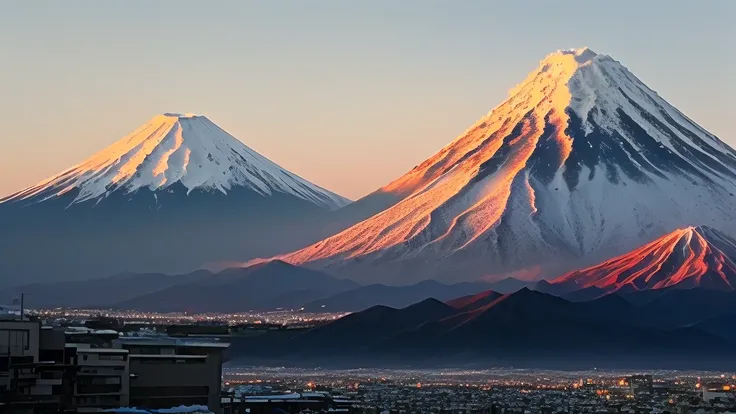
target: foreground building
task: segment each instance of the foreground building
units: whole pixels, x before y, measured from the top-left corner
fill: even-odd
[[[102,409],[108,409],[120,407],[126,407],[130,405],[129,383],[129,368],[128,351],[123,349],[89,348],[78,348],[71,343],[69,348],[75,350],[74,361],[77,368],[74,390],[74,405],[79,413],[92,412],[98,412]]]
[[[159,409],[180,406],[206,406],[216,414],[222,413],[220,399],[223,353],[229,344],[214,342],[194,342],[172,338],[125,338],[106,331],[99,335],[92,331],[83,333],[77,330],[69,332],[42,327],[37,320],[16,319],[0,320],[0,413],[37,414],[68,412],[82,413],[101,412],[120,407],[136,407],[150,409]]]
[[[180,339],[168,338],[158,339],[130,337],[117,339],[113,344],[129,351],[130,361],[131,407],[167,408],[177,405],[207,405],[215,414],[220,412],[220,395],[222,372],[223,352],[230,344],[215,342],[191,342]]]

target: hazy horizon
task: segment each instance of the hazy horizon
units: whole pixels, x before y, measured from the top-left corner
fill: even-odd
[[[673,1],[663,8],[654,3],[620,2],[615,6],[574,1],[529,5],[510,3],[420,1],[356,3],[328,1],[313,4],[270,2],[222,2],[214,4],[133,1],[119,4],[91,2],[7,3],[0,18],[0,54],[5,62],[1,77],[0,120],[5,128],[0,143],[0,197],[22,189],[83,160],[121,138],[159,112],[193,112],[202,114],[271,160],[321,186],[354,200],[393,180],[443,147],[505,98],[508,91],[525,78],[547,54],[558,49],[588,46],[596,52],[613,56],[685,114],[732,146],[736,144],[729,117],[734,110],[736,60],[728,41],[736,37],[736,3],[726,0],[704,3]]]

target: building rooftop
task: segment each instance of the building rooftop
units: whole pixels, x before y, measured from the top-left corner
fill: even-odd
[[[98,330],[92,329],[85,327],[67,327],[64,334],[71,335],[119,335],[119,332],[112,330],[102,329],[104,330]]]
[[[229,343],[209,341],[210,342],[186,340],[178,338],[169,338],[171,337],[161,338],[133,337],[120,337],[115,342],[126,345],[149,346],[174,347],[190,347],[213,348],[227,348],[231,345]]]
[[[129,352],[127,349],[113,348],[78,348],[77,352],[80,353],[109,353],[126,354]]]
[[[145,359],[207,359],[207,355],[187,355],[165,354],[130,354],[130,358]]]

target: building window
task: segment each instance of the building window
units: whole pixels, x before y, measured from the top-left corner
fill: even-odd
[[[0,352],[8,352],[12,355],[23,355],[26,351],[30,349],[30,331],[26,329],[4,329],[0,331]]]
[[[209,393],[209,386],[171,386],[167,387],[163,386],[161,387],[130,387],[130,393],[131,397],[141,398],[146,397],[193,396],[193,397],[200,396],[207,396]]]
[[[120,361],[124,361],[127,359],[127,355],[121,354],[123,355],[107,354],[100,354],[99,357],[100,360],[109,360]]]
[[[176,364],[202,364],[206,363],[206,359],[202,358],[193,359],[183,358],[176,358],[176,356],[172,356],[171,358],[142,358],[139,360],[141,364],[159,364],[163,365]]]
[[[121,385],[117,384],[101,385],[85,385],[79,384],[77,388],[78,394],[95,394],[112,393],[116,393],[121,392]]]

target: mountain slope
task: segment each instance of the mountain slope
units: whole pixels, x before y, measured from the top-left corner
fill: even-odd
[[[278,366],[286,362],[305,365],[378,366],[474,366],[513,366],[563,368],[600,367],[695,368],[716,367],[725,362],[732,366],[731,346],[723,335],[729,324],[711,317],[732,314],[732,308],[721,308],[719,313],[703,315],[713,333],[703,332],[688,321],[685,327],[677,315],[664,329],[656,324],[638,324],[640,318],[646,318],[649,307],[633,305],[614,295],[586,303],[577,303],[524,288],[516,292],[496,297],[482,306],[471,306],[467,311],[430,298],[403,309],[376,306],[347,316],[275,344],[268,336],[234,341],[232,346],[234,357],[255,364],[267,361]],[[460,298],[450,303],[466,302]],[[677,292],[707,292],[682,290]]]
[[[0,202],[39,202],[71,192],[76,194],[71,204],[92,200],[97,202],[117,191],[132,193],[142,188],[157,191],[165,189],[176,183],[181,183],[189,192],[196,189],[208,191],[219,191],[225,194],[233,187],[244,187],[265,196],[278,192],[292,195],[328,209],[336,209],[348,204],[349,200],[321,188],[282,168],[251,149],[223,130],[203,115],[166,113],[156,116],[125,137],[81,163],[36,185],[0,200]]]
[[[30,308],[53,308],[57,307],[90,308],[108,307],[114,304],[131,299],[179,284],[190,282],[211,276],[211,273],[205,270],[199,270],[191,273],[179,275],[153,274],[121,274],[103,278],[78,281],[28,284],[0,290],[0,303],[11,303],[13,298],[19,298],[21,294],[26,294],[26,306]]]
[[[678,229],[628,253],[592,267],[568,273],[552,281],[544,289],[551,292],[567,292],[593,288],[606,293],[622,290],[626,292],[653,289],[702,287],[711,289],[736,291],[736,241],[717,230],[706,226]]]
[[[336,279],[323,273],[298,267],[279,261],[274,261],[245,268],[228,269],[213,275],[186,283],[182,283],[115,304],[115,308],[165,312],[180,311],[203,312],[234,312],[252,310],[272,310],[294,304],[296,299],[289,294],[313,296],[312,288],[325,296],[356,288],[358,284],[348,280]]]
[[[399,309],[380,305],[374,306],[362,311],[348,315],[324,326],[314,329],[291,340],[301,348],[307,349],[313,346],[321,351],[338,350],[343,352],[349,349],[355,350],[369,348],[405,330],[414,328],[428,321],[445,318],[455,314],[456,310],[432,297]]]
[[[331,219],[333,210],[345,205],[348,201],[301,178],[266,159],[202,116],[166,114],[155,117],[129,135],[85,161],[59,174],[0,201],[0,249],[4,254],[0,266],[0,286],[40,281],[81,280],[131,272],[185,273],[210,262],[241,261],[296,249],[350,225],[350,217],[342,218],[337,225]]]
[[[735,232],[736,211],[728,207],[734,200],[736,173],[736,152],[678,111],[615,60],[587,49],[561,51],[549,55],[529,77],[510,92],[510,97],[446,147],[382,190],[405,197],[393,206],[333,236],[284,256],[280,259],[366,280],[405,283],[428,278],[456,281],[541,267],[549,276],[622,253],[674,229],[695,223],[719,227],[731,234]]]
[[[461,283],[450,285],[443,284],[432,280],[429,280],[406,286],[389,286],[378,284],[363,286],[327,297],[320,298],[306,305],[305,309],[309,311],[322,312],[355,312],[379,305],[395,308],[402,308],[427,298],[434,298],[438,300],[446,300],[455,298],[461,295],[473,294],[489,287],[483,283]]]
[[[503,294],[492,290],[488,290],[475,294],[456,298],[446,302],[450,306],[464,312],[476,310],[484,307],[490,305],[503,296]]]

